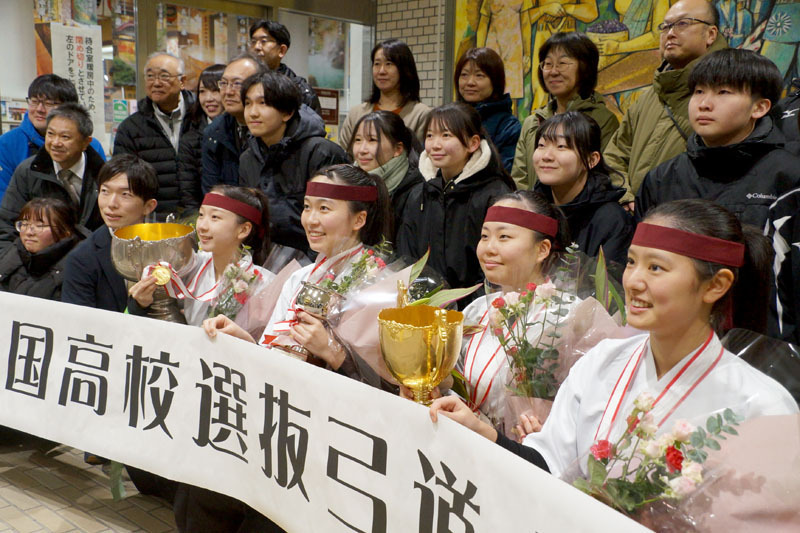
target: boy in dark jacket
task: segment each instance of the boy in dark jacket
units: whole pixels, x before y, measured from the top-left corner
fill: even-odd
[[[245,107],[245,119],[252,136],[249,140],[249,149],[241,156],[239,171],[239,185],[258,188],[269,197],[270,227],[271,239],[275,243],[308,252],[308,244],[300,220],[307,181],[314,176],[314,172],[328,165],[348,162],[344,151],[341,147],[325,138],[326,134],[322,120],[312,109],[300,102],[300,94],[294,83],[286,77],[272,72],[267,72],[259,76],[249,78],[241,88]]]
[[[784,149],[785,139],[768,113],[779,98],[782,88],[782,77],[777,67],[768,59],[751,51],[727,48],[710,54],[699,62],[690,75],[689,86],[692,93],[689,105],[689,118],[695,133],[689,137],[687,152],[664,163],[648,173],[636,197],[636,218],[641,221],[652,206],[673,200],[688,198],[702,198],[715,201],[730,210],[744,223],[764,227],[770,205],[782,194],[800,186],[800,160]]]

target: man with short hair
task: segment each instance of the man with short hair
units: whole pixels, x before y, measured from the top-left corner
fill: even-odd
[[[300,220],[307,181],[321,168],[335,163],[347,163],[346,154],[341,147],[325,138],[325,130],[321,119],[307,106],[301,103],[298,88],[288,78],[269,71],[257,77],[248,78],[241,90],[245,100],[245,118],[251,133],[248,150],[241,157],[239,186],[258,188],[269,198],[270,234],[272,242],[297,249],[306,253],[310,250]]]
[[[104,163],[102,156],[91,146],[93,125],[90,115],[83,107],[76,103],[65,103],[49,112],[46,121],[44,145],[36,155],[25,160],[16,169],[0,206],[0,253],[11,246],[16,236],[14,224],[26,202],[38,197],[53,197],[61,199],[74,209],[78,223],[91,231],[103,224],[96,206],[97,195],[96,179]]]
[[[183,208],[179,189],[177,170],[178,162],[177,153],[180,136],[190,129],[197,127],[192,121],[184,119],[194,100],[192,93],[183,89],[185,80],[184,62],[180,58],[165,52],[156,52],[149,57],[144,69],[146,97],[138,102],[138,111],[127,118],[120,125],[114,141],[114,155],[129,153],[134,154],[151,164],[156,171],[159,181],[158,214],[162,217],[169,213],[175,213]]]
[[[688,89],[688,77],[698,59],[708,53],[728,47],[718,30],[718,13],[712,4],[706,0],[680,0],[669,9],[660,25],[660,50],[664,62],[656,71],[652,87],[645,88],[625,114],[619,128],[612,137],[604,151],[604,157],[609,166],[618,173],[611,174],[613,184],[623,186],[629,190],[621,200],[629,209],[633,209],[633,199],[648,171],[663,162],[685,151],[687,138],[692,132],[688,116],[688,103],[691,95]]]
[[[0,198],[2,198],[11,180],[13,173],[22,161],[37,154],[44,144],[44,138],[47,116],[50,111],[63,103],[78,103],[78,95],[72,82],[54,74],[46,74],[35,78],[28,88],[28,109],[19,127],[15,128],[0,136]],[[92,139],[91,146],[100,157],[105,160],[104,149],[97,139]]]
[[[291,42],[290,34],[287,28],[279,22],[261,19],[255,22],[249,29],[250,39],[250,48],[253,53],[260,57],[266,66],[271,70],[288,77],[299,89],[302,102],[321,115],[321,104],[315,92],[305,78],[299,76],[281,61],[289,49]]]
[[[202,173],[201,184],[203,194],[207,193],[216,185],[221,184],[238,185],[239,173],[239,158],[247,148],[247,141],[249,134],[244,117],[244,107],[240,96],[242,83],[249,77],[266,71],[259,58],[250,52],[245,52],[232,59],[223,72],[219,84],[224,112],[213,120],[206,128],[203,135],[201,154]]]

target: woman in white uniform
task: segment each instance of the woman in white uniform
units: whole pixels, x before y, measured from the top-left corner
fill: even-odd
[[[185,299],[184,312],[188,324],[199,326],[208,317],[209,309],[223,297],[233,297],[224,293],[233,290],[232,285],[224,282],[223,274],[228,266],[233,264],[243,272],[242,276],[252,280],[247,290],[248,299],[264,288],[276,276],[259,265],[265,260],[270,248],[268,200],[259,190],[226,185],[221,185],[213,188],[205,197],[199,211],[196,228],[201,250],[194,253],[191,262],[178,273],[180,280],[176,279],[166,287],[171,296]],[[156,277],[152,274],[145,277],[131,288],[129,293],[140,307],[145,308],[152,304],[154,291],[156,287]],[[236,315],[236,322],[246,328],[248,323],[248,306],[246,301]]]
[[[733,326],[764,332],[769,291],[770,246],[755,228],[743,228],[735,217],[722,207],[704,200],[685,200],[659,205],[636,230],[623,279],[629,324],[649,333],[622,340],[605,340],[576,363],[558,393],[552,411],[541,432],[529,434],[520,446],[475,417],[467,406],[454,397],[439,398],[431,405],[430,416],[435,422],[440,412],[558,476],[584,455],[598,439],[616,441],[627,426],[625,418],[631,412],[634,399],[644,391],[656,398],[653,413],[660,432],[669,430],[677,419],[703,424],[707,417],[728,407],[745,418],[798,412],[797,404],[785,388],[724,349],[715,332]]]
[[[490,324],[490,302],[503,294],[525,290],[529,283],[540,285],[549,280],[548,273],[552,271],[570,241],[566,220],[560,212],[540,194],[529,191],[518,191],[501,196],[487,211],[477,249],[477,257],[487,282],[500,287],[500,292],[475,300],[464,309],[465,323],[481,325],[484,329],[464,338],[460,366],[469,386],[468,403],[473,410],[479,411],[496,425],[502,420],[509,376],[509,366],[506,354]],[[541,303],[532,303],[527,320],[533,324],[525,335],[532,343],[540,339],[550,340],[541,333],[544,323],[552,331],[567,315],[560,315]],[[569,310],[577,302],[573,296],[563,310]]]
[[[341,164],[321,169],[308,183],[301,220],[311,249],[318,253],[315,263],[295,271],[285,283],[263,335],[258,340],[259,344],[268,345],[279,335],[288,335],[329,368],[354,378],[358,375],[357,365],[347,354],[347,350],[330,335],[322,321],[310,314],[295,308],[295,300],[303,282],[318,283],[327,276],[337,283],[350,273],[352,265],[369,249],[364,247],[377,245],[389,233],[392,217],[388,192],[381,179],[353,166]],[[225,317],[206,320],[204,326],[211,338],[219,331],[255,342],[253,338]]]

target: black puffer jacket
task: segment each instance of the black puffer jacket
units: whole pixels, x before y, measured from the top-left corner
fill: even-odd
[[[281,63],[276,71],[277,73],[282,74],[290,78],[300,91],[301,95],[301,101],[315,111],[319,115],[321,116],[321,104],[315,92],[306,79],[297,75],[294,71],[284,64]]]
[[[625,211],[619,203],[620,198],[625,194],[625,188],[613,186],[607,175],[594,171],[589,177],[582,191],[571,201],[559,207],[567,219],[572,241],[577,243],[580,251],[591,257],[596,257],[602,247],[606,261],[613,261],[621,265],[626,265],[628,248],[635,228],[633,217]],[[544,194],[546,198],[552,199],[551,188],[539,181],[533,189]]]
[[[0,205],[0,253],[10,248],[17,234],[14,225],[20,212],[26,203],[34,198],[45,197],[59,198],[74,208],[80,225],[91,231],[99,227],[103,224],[97,205],[97,176],[105,161],[91,146],[86,149],[86,162],[79,205],[76,205],[56,175],[52,160],[45,148],[41,148],[35,156],[27,159],[17,167]]]
[[[343,148],[324,138],[326,134],[322,120],[312,109],[302,104],[299,111],[289,120],[283,139],[268,148],[260,139],[251,137],[249,141],[249,147],[241,156],[239,168],[239,185],[258,188],[266,194],[270,201],[270,228],[272,242],[306,251],[308,246],[304,231],[300,223],[306,184],[316,170],[328,165],[348,162]]]
[[[420,172],[426,180],[414,186],[409,193],[396,239],[398,253],[415,260],[422,257],[430,247],[430,256],[427,264],[443,276],[451,287],[467,287],[478,283],[483,276],[476,254],[476,250],[486,212],[494,198],[512,191],[509,183],[501,177],[502,171],[491,154],[487,141],[482,141],[480,150],[475,152],[459,176],[445,183],[440,170],[434,168],[427,154],[423,153],[420,162]]]
[[[410,165],[408,171],[398,186],[391,194],[391,200],[393,211],[395,216],[394,227],[395,235],[399,229],[402,221],[402,216],[411,193],[415,186],[423,183],[424,179],[418,168]]]
[[[154,104],[148,96],[138,101],[138,111],[123,121],[120,125],[115,138],[113,151],[114,155],[126,153],[135,154],[155,167],[159,182],[157,213],[164,215],[171,212],[175,212],[184,207],[181,198],[178,182],[178,155],[155,115]],[[181,137],[192,129],[196,129],[197,125],[190,120],[184,119],[181,124]],[[194,100],[192,93],[184,90],[182,93],[186,109],[190,108]]]
[[[221,184],[237,185],[239,179],[239,169],[240,157],[247,147],[237,148],[235,129],[239,127],[234,117],[227,113],[223,113],[212,121],[205,129],[202,138],[202,171],[201,186],[203,195],[208,192],[216,185]]]
[[[741,222],[763,228],[768,218],[769,207],[778,197],[800,185],[800,159],[783,149],[785,139],[770,117],[766,116],[759,120],[750,136],[740,143],[721,147],[707,147],[696,133],[689,136],[688,151],[660,165],[648,173],[636,197],[636,219],[642,220],[650,208],[672,200],[691,198],[701,198],[715,201],[735,214]]]
[[[78,243],[80,239],[75,235],[71,235],[34,254],[27,251],[18,237],[13,244],[0,258],[0,291],[12,292],[18,294],[60,301],[62,280],[65,260],[67,255]]]

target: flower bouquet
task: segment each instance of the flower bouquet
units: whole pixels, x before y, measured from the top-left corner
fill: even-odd
[[[221,314],[226,316],[233,321],[263,280],[261,273],[257,269],[247,268],[253,263],[248,257],[244,257],[240,262],[229,264],[223,272],[218,290],[217,296],[211,301],[207,317],[214,317]]]
[[[635,518],[637,511],[650,504],[664,500],[679,500],[694,492],[703,480],[703,464],[708,457],[708,450],[721,450],[719,439],[726,439],[725,434],[738,435],[735,427],[743,420],[730,409],[709,417],[705,427],[694,427],[684,420],[676,421],[671,431],[656,437],[658,427],[651,412],[655,399],[648,393],[643,393],[634,401],[634,409],[627,419],[627,428],[615,444],[607,440],[598,440],[590,449],[585,478],[579,478],[572,482],[574,486],[612,507]]]

